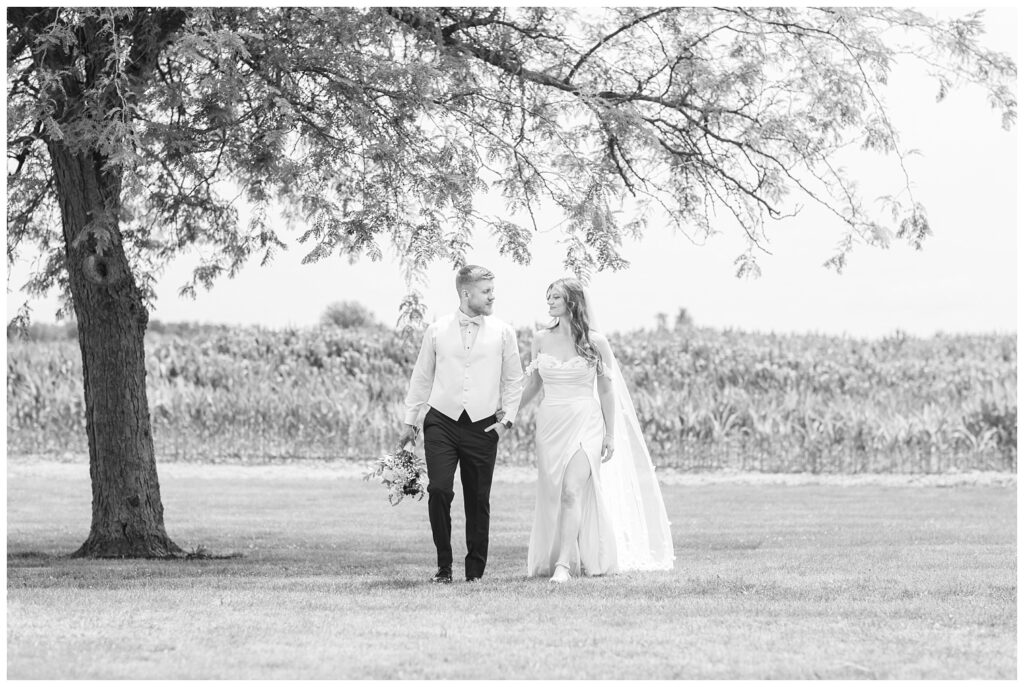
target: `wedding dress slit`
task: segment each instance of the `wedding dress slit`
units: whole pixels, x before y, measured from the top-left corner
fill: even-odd
[[[531,576],[550,576],[558,562],[567,564],[572,575],[601,575],[617,571],[615,536],[602,493],[600,457],[605,428],[600,403],[594,392],[595,370],[578,356],[562,362],[549,355],[540,354],[537,369],[544,381],[544,396],[536,416],[538,480],[536,510],[528,557],[528,571]],[[590,473],[580,494],[580,526],[570,561],[559,561],[563,515],[563,493],[566,472],[572,459],[581,454],[589,465]]]
[[[578,555],[578,537],[582,520],[582,496],[593,489],[591,482],[593,473],[588,455],[581,445],[569,459],[563,471],[561,491],[561,507],[558,534],[559,549],[555,564],[563,566],[568,570],[572,570],[572,562]]]

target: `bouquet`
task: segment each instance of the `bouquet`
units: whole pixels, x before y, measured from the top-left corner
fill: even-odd
[[[420,501],[426,492],[427,478],[425,461],[412,452],[413,444],[409,443],[391,453],[386,453],[378,460],[374,469],[363,477],[366,481],[377,477],[388,490],[388,499],[393,507],[402,501],[404,496],[414,496]]]

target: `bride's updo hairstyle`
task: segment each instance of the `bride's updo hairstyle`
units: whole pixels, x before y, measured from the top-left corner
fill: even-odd
[[[569,277],[556,280],[547,288],[547,293],[556,290],[562,294],[569,316],[568,321],[577,353],[590,365],[596,366],[598,375],[603,375],[602,358],[589,338],[590,326],[586,296],[583,284],[578,279]],[[557,327],[557,322],[551,328]]]

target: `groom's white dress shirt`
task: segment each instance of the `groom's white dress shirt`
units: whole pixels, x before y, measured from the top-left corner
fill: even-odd
[[[515,330],[508,324],[492,316],[470,317],[459,310],[437,320],[426,328],[405,401],[405,423],[417,425],[426,404],[456,421],[464,409],[472,421],[477,422],[503,409],[505,421],[514,421],[518,412],[523,386],[523,374]]]

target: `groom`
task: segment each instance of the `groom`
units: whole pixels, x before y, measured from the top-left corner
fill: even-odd
[[[493,316],[494,275],[482,266],[468,265],[459,270],[455,282],[461,305],[456,312],[439,318],[426,329],[405,400],[407,427],[400,441],[400,447],[415,439],[418,432],[417,421],[424,404],[429,408],[423,420],[424,447],[428,474],[428,511],[439,567],[431,582],[446,583],[452,582],[451,511],[456,466],[460,468],[466,519],[466,544],[465,573],[467,582],[481,579],[486,565],[489,525],[489,497],[499,439],[510,429],[518,411],[523,385],[523,375],[515,329]]]

